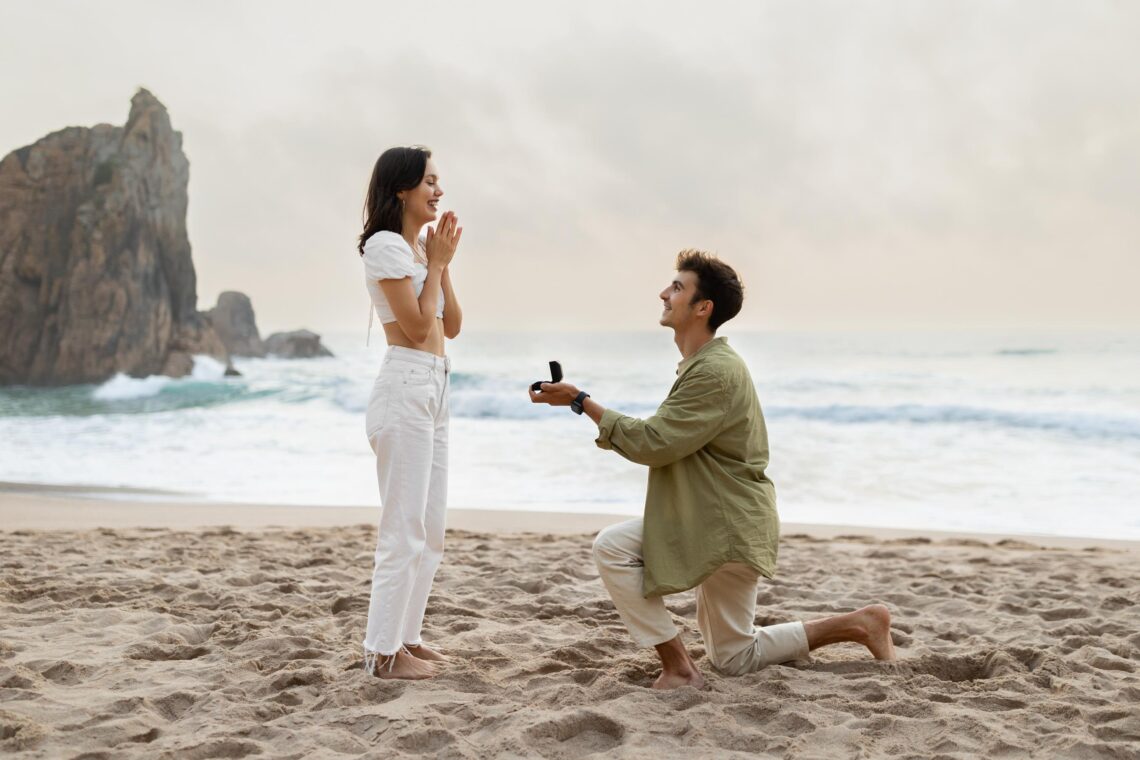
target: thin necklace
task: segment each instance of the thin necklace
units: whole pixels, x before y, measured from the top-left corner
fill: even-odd
[[[413,253],[416,260],[424,266],[428,266],[428,261],[426,255],[426,249],[421,253],[423,247],[420,241],[417,238],[415,247],[413,249]]]
[[[427,267],[428,263],[426,256],[426,251],[421,252],[422,246],[420,240],[417,238],[411,247],[412,249],[414,259],[418,262]]]

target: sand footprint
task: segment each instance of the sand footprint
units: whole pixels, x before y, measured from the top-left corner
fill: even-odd
[[[191,660],[208,654],[211,650],[205,644],[214,633],[216,625],[209,624],[179,624],[170,626],[128,647],[125,654],[129,659],[159,661]]]
[[[127,650],[126,655],[129,659],[155,661],[172,661],[196,659],[210,653],[209,649],[201,646],[162,644],[144,642],[130,646]]]
[[[206,760],[210,758],[238,758],[256,754],[262,754],[264,750],[263,746],[253,741],[229,739],[212,740],[187,748],[177,750],[177,757],[189,760]]]
[[[1060,607],[1047,610],[1042,610],[1036,611],[1036,614],[1044,620],[1049,621],[1064,620],[1078,618],[1085,618],[1092,617],[1092,613],[1089,609],[1082,607]]]
[[[402,750],[414,754],[435,756],[447,747],[455,743],[455,735],[445,729],[435,728],[421,728],[400,736],[396,741],[397,746]]]
[[[61,685],[74,685],[83,681],[93,668],[65,660],[61,660],[53,663],[39,672],[45,679]]]
[[[899,671],[930,675],[940,680],[959,683],[1022,674],[1036,670],[1045,659],[1045,654],[1039,650],[1020,648],[994,650],[958,656],[948,655],[929,655],[899,663]]]
[[[626,731],[619,723],[601,714],[586,710],[582,710],[572,714],[541,722],[529,728],[526,732],[526,737],[540,754],[546,754],[551,750],[556,750],[559,755],[579,756],[608,751],[622,743]]]
[[[190,693],[178,691],[153,700],[149,700],[149,705],[153,711],[165,719],[172,722],[179,720],[192,708],[197,701],[196,697]]]
[[[365,597],[361,595],[355,596],[343,596],[335,598],[331,605],[330,609],[333,615],[337,615],[343,612],[364,612],[367,608],[367,601]]]

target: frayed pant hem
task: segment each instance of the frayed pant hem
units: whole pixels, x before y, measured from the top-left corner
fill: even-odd
[[[635,642],[639,647],[648,648],[652,648],[672,640],[679,635],[679,631],[675,630],[663,638],[659,637],[643,637],[635,638]]]
[[[401,647],[389,654],[369,650],[365,647],[364,654],[364,668],[367,673],[371,675],[375,673],[378,661],[384,658],[393,658],[400,651]]]

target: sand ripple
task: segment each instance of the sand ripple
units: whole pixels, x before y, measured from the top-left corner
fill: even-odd
[[[1132,551],[1042,549],[1024,542],[886,540],[854,535],[828,540],[789,535],[782,546],[780,577],[759,589],[761,624],[846,611],[873,599],[892,608],[899,665],[878,664],[853,645],[822,650],[813,661],[776,667],[741,678],[721,678],[706,667],[710,688],[659,694],[646,689],[657,671],[652,656],[632,646],[589,561],[589,536],[452,534],[429,608],[425,638],[456,658],[446,674],[425,683],[382,682],[362,672],[359,644],[366,608],[374,527],[262,532],[137,530],[0,533],[3,570],[0,591],[0,752],[10,756],[192,758],[381,756],[387,758],[756,757],[1140,757],[1140,562]],[[704,655],[693,625],[690,593],[668,600],[698,654]]]

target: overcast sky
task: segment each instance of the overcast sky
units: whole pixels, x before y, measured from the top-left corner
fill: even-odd
[[[713,250],[739,269],[748,288],[740,328],[1137,327],[1140,317],[1140,3],[1126,2],[631,2],[519,3],[34,2],[0,4],[0,154],[68,125],[124,124],[135,88],[145,86],[167,105],[191,163],[189,228],[203,310],[228,288],[251,294],[262,329],[365,330],[369,306],[355,245],[366,182],[377,154],[390,145],[422,143],[434,149],[446,198],[466,229],[453,271],[469,329],[650,328],[660,312],[656,294],[670,279],[673,256],[684,246]]]

